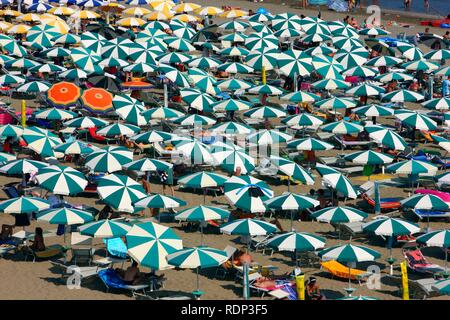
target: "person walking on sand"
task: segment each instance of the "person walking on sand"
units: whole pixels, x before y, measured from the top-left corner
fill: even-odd
[[[426,12],[429,12],[430,5],[429,0],[424,0],[424,5]]]
[[[405,10],[409,10],[411,5],[411,1],[413,0],[404,0],[404,4]]]

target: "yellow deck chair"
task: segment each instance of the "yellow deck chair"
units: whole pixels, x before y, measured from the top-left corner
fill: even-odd
[[[33,261],[34,263],[36,259],[47,259],[55,257],[61,255],[63,252],[63,246],[57,244],[53,245],[47,246],[45,250],[41,251],[32,251],[30,248],[26,254],[26,256],[30,255],[33,257]]]
[[[329,272],[334,276],[345,279],[357,280],[359,282],[365,278],[366,278],[371,275],[372,275],[372,273],[356,269],[350,269],[346,266],[341,264],[334,260],[330,260],[332,261],[321,262],[322,267]]]

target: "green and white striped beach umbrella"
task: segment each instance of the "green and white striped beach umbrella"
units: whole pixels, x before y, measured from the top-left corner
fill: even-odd
[[[384,66],[393,66],[399,64],[403,61],[402,59],[390,56],[379,56],[369,60],[364,64],[367,66],[377,67]]]
[[[119,221],[111,220],[103,220],[91,222],[83,225],[79,227],[79,230],[82,235],[87,235],[96,238],[110,238],[123,237],[131,230],[132,226],[126,223]]]
[[[269,234],[274,233],[278,230],[275,225],[261,220],[255,219],[245,218],[247,219],[239,219],[225,224],[220,227],[220,231],[223,233],[233,235],[256,236],[266,235]]]
[[[124,120],[128,123],[139,126],[145,125],[149,122],[141,113],[146,110],[145,106],[139,101],[129,96],[125,95],[115,95],[112,102],[116,112],[120,118]]]
[[[441,147],[447,151],[450,150],[450,140],[447,139],[440,136],[434,135],[432,134],[430,135],[433,141],[434,142],[438,144]]]
[[[209,150],[207,145],[197,140],[192,141],[180,141],[175,144],[175,149],[184,155],[189,160],[191,164],[214,164],[214,159]]]
[[[103,44],[107,42],[107,39],[105,37],[98,33],[88,31],[83,33],[82,33],[80,37],[81,39],[81,44],[83,48],[91,50],[97,53],[97,54],[101,54],[101,52]]]
[[[34,127],[25,127],[22,137],[27,142],[27,147],[39,154],[43,157],[54,157],[55,155],[52,149],[57,145],[61,144],[62,142],[59,137],[45,129],[38,127],[32,126]]]
[[[59,66],[55,64],[47,63],[45,64],[40,65],[30,68],[29,70],[30,72],[35,73],[41,72],[42,73],[56,73],[65,71],[68,70],[64,67]]]
[[[192,38],[196,33],[196,31],[186,23],[179,20],[173,19],[175,20],[171,20],[169,25],[171,30],[172,30],[174,35],[180,38],[182,38],[186,40],[191,40]]]
[[[405,63],[401,65],[401,67],[407,70],[414,71],[432,71],[436,70],[440,67],[439,63],[427,61],[424,59],[420,59],[422,60],[418,60]]]
[[[158,194],[152,194],[138,200],[135,204],[136,207],[143,208],[156,208],[165,209],[181,207],[186,205],[187,203],[183,200],[175,197]]]
[[[110,137],[118,136],[122,135],[127,136],[133,136],[140,132],[140,128],[134,125],[129,124],[113,123],[97,131],[97,134]]]
[[[26,48],[19,44],[16,40],[12,39],[2,39],[4,38],[0,39],[0,45],[7,53],[17,57],[24,57],[28,54]]]
[[[270,160],[278,169],[280,171],[295,180],[301,181],[303,183],[307,185],[314,185],[314,179],[311,174],[311,173],[306,170],[301,166],[293,161],[277,156],[271,155]]]
[[[321,222],[334,223],[340,224],[341,223],[359,222],[362,221],[368,217],[368,214],[362,211],[351,207],[342,206],[338,207],[332,207],[326,208],[316,211],[311,214],[311,217]]]
[[[229,173],[233,173],[239,168],[242,174],[247,174],[251,172],[255,169],[255,159],[246,153],[244,149],[236,146],[221,142],[215,142],[211,147],[211,153],[215,161],[215,163],[220,165],[222,169]]]
[[[154,72],[157,70],[157,66],[153,64],[151,64],[147,62],[138,62],[140,63],[131,64],[123,68],[123,71],[132,72],[145,73]]]
[[[301,41],[305,43],[320,43],[324,42],[329,41],[331,40],[331,36],[325,34],[319,33],[315,33],[311,34],[308,34],[301,38]]]
[[[129,65],[129,62],[123,59],[111,57],[104,59],[99,62],[98,65],[103,68],[108,67],[116,67],[121,68],[125,67]]]
[[[319,18],[315,17],[311,17],[307,16],[307,17],[301,19],[300,22],[301,28],[308,34],[322,34],[331,35],[331,31],[330,30],[327,22]]]
[[[279,40],[275,35],[262,32],[256,32],[258,33],[253,33],[248,36],[245,41],[245,47],[250,50],[258,50],[263,48],[274,49],[278,49],[278,44]]]
[[[341,35],[349,37],[353,37],[357,38],[359,37],[357,29],[356,29],[350,25],[344,22],[340,21],[336,20],[338,21],[330,21],[327,23],[331,33],[334,35]]]
[[[381,165],[391,163],[394,159],[395,158],[389,155],[377,152],[370,150],[366,150],[368,151],[359,151],[349,154],[345,155],[344,158],[345,160],[350,161],[356,164],[373,165]]]
[[[323,109],[341,109],[352,108],[356,107],[357,103],[353,98],[347,97],[334,97],[326,99],[316,102],[315,105]]]
[[[55,27],[45,24],[35,25],[29,29],[26,35],[26,40],[29,42],[36,43],[46,48],[51,48],[55,43],[51,40],[56,37],[61,35]]]
[[[295,103],[306,102],[315,102],[321,99],[318,95],[311,93],[303,91],[297,91],[295,92],[289,93],[281,96],[280,99],[283,100],[287,100]]]
[[[344,67],[341,63],[334,59],[328,56],[322,55],[317,55],[312,58],[312,64],[314,68],[324,79],[328,79],[343,80],[343,78],[340,72],[344,71]]]
[[[412,61],[423,59],[423,53],[419,48],[412,44],[405,42],[398,41],[397,44],[396,48],[399,50],[403,57]]]
[[[0,211],[6,213],[15,214],[19,214],[37,212],[51,208],[50,207],[50,203],[46,200],[41,198],[35,197],[28,197],[23,196],[19,197],[10,199],[0,202]]]
[[[374,104],[363,106],[354,109],[351,111],[359,115],[363,115],[367,117],[369,117],[390,116],[394,114],[394,109]]]
[[[295,127],[317,127],[324,123],[324,119],[315,116],[307,113],[300,113],[302,114],[290,116],[282,120],[281,122],[287,124],[288,126]]]
[[[8,162],[0,167],[0,172],[7,174],[14,175],[18,175],[27,174],[33,172],[38,172],[39,169],[48,166],[48,164],[44,162],[32,160],[24,158],[13,160]]]
[[[312,56],[319,55],[328,55],[333,54],[338,51],[335,48],[327,46],[328,45],[320,45],[316,47],[312,47],[303,51],[306,54],[312,57]]]
[[[287,192],[266,201],[267,208],[270,208],[280,210],[302,210],[308,208],[313,208],[319,205],[320,203],[319,201],[308,196]]]
[[[54,165],[53,165],[39,169],[38,174],[36,178],[40,186],[41,187],[55,194],[62,195],[74,195],[78,193],[83,192],[86,187],[88,183],[83,173],[82,173],[71,167],[66,166]]]
[[[194,84],[195,82],[196,89],[198,89],[204,93],[205,93],[209,94],[213,96],[217,96],[221,94],[221,93],[220,89],[216,87],[216,84],[217,80],[213,77],[209,75],[190,74],[188,77]]]
[[[442,98],[437,98],[425,101],[422,104],[425,108],[439,110],[449,110],[450,108],[450,99],[449,97],[445,98],[446,97]]]
[[[372,77],[376,76],[378,74],[378,70],[377,70],[374,68],[367,67],[363,66],[356,66],[349,69],[345,70],[342,74],[346,76],[354,76],[361,77],[365,78]]]
[[[300,30],[293,29],[291,28],[287,28],[289,29],[284,29],[276,31],[276,32],[273,34],[279,38],[286,39],[288,39],[295,38],[303,36],[305,34]]]
[[[51,85],[50,83],[42,81],[30,81],[32,82],[28,82],[21,85],[16,88],[16,91],[25,93],[30,94],[34,94],[48,91]]]
[[[135,43],[129,39],[118,37],[104,42],[101,48],[101,55],[105,58],[112,58],[125,59],[131,54],[131,49],[135,47]]]
[[[73,208],[59,208],[53,209],[43,211],[37,214],[37,220],[41,221],[45,221],[51,224],[74,225],[78,224],[82,224],[90,222],[94,220],[92,213],[85,211]]]
[[[243,80],[237,79],[227,79],[229,80],[225,80],[219,81],[217,83],[217,87],[221,89],[222,91],[227,90],[231,91],[240,90],[244,90],[248,89],[252,87],[252,84],[249,83]]]
[[[287,147],[290,148],[296,148],[297,150],[308,151],[330,150],[334,148],[335,147],[331,144],[314,138],[302,138],[304,139],[300,139],[292,140],[287,143]]]
[[[34,60],[26,58],[20,58],[18,59],[14,59],[6,62],[5,65],[8,68],[23,68],[28,69],[37,66],[41,65],[41,63],[37,62]]]
[[[93,152],[94,151],[99,149],[99,148],[93,145],[91,145],[85,142],[77,140],[74,141],[61,144],[54,147],[54,151],[69,155],[82,154],[88,154]]]
[[[77,118],[70,120],[64,122],[64,126],[68,127],[77,128],[81,128],[86,129],[84,128],[103,127],[107,125],[108,125],[108,121],[98,118],[90,117],[87,116],[83,117]]]
[[[358,66],[362,66],[368,60],[369,52],[363,47],[354,47],[352,48],[347,48],[339,50],[334,56],[337,62],[338,62],[346,69],[353,68]]]
[[[162,170],[166,171],[172,168],[173,166],[172,164],[165,161],[161,160],[146,158],[141,158],[141,159],[127,163],[123,166],[124,170],[145,172]]]
[[[225,197],[234,205],[238,208],[254,213],[257,212],[265,212],[266,208],[263,202],[273,197],[273,192],[266,183],[256,178],[246,175],[248,176],[233,176],[224,183],[224,189]]]
[[[249,27],[249,24],[242,21],[232,20],[223,23],[218,26],[218,28],[225,30],[239,31],[243,31]]]
[[[207,57],[198,57],[200,58],[196,58],[189,61],[188,64],[191,67],[195,67],[203,69],[210,69],[215,68],[222,63],[218,60],[213,58]]]
[[[228,42],[237,43],[244,43],[246,38],[247,38],[247,35],[240,32],[235,32],[233,33],[227,34],[219,37],[219,40]]]
[[[209,128],[209,131],[227,136],[228,135],[234,135],[241,134],[246,135],[254,131],[255,130],[251,127],[237,122],[228,121],[230,122],[225,122],[219,123]]]
[[[277,59],[278,61],[278,67],[280,72],[285,75],[293,78],[295,75],[300,76],[309,76],[313,70],[312,59],[309,55],[300,50],[290,49],[279,54]]]
[[[230,47],[220,50],[220,55],[225,56],[244,56],[248,55],[250,51],[244,48],[235,46],[230,46]]]
[[[178,118],[184,115],[183,114],[183,113],[174,109],[166,107],[159,107],[155,108],[152,108],[148,109],[141,114],[146,118],[151,119],[165,119]]]
[[[0,163],[3,163],[1,164],[11,161],[16,160],[16,156],[12,154],[3,152],[0,152]]]
[[[246,56],[245,60],[248,66],[252,67],[255,70],[261,71],[264,67],[266,71],[268,71],[276,68],[278,64],[278,60],[280,56],[280,52],[278,50],[269,48],[262,48],[251,52]]]
[[[382,35],[386,35],[390,34],[390,32],[380,28],[372,27],[370,28],[365,28],[358,31],[359,34],[362,35],[377,36]]]
[[[364,128],[369,134],[370,137],[378,143],[383,145],[386,147],[401,151],[404,150],[407,145],[406,141],[399,134],[394,131],[379,125],[366,125]]]
[[[227,72],[233,74],[247,74],[252,73],[255,71],[252,67],[242,63],[236,62],[225,62],[227,63],[220,64],[217,68],[217,70]]]
[[[188,115],[177,118],[172,120],[174,123],[182,125],[188,125],[192,126],[197,125],[211,125],[216,123],[216,120],[213,119],[205,116],[194,114],[190,115]]]
[[[182,53],[175,52],[171,52],[158,56],[157,60],[161,63],[167,64],[176,63],[185,63],[191,60],[192,60],[192,56]]]
[[[357,199],[358,192],[355,188],[351,183],[347,177],[346,177],[340,172],[328,166],[321,164],[317,164],[316,169],[321,176],[324,182],[329,185],[334,189],[342,194],[345,198]]]
[[[251,143],[253,143],[259,145],[270,145],[284,143],[292,139],[292,136],[280,131],[276,130],[269,130],[263,129],[250,134],[247,136],[247,140]]]
[[[37,119],[56,120],[65,120],[72,119],[78,116],[77,115],[77,114],[71,111],[66,110],[57,108],[47,108],[49,109],[39,110],[35,111],[34,115]]]
[[[328,90],[345,89],[351,87],[350,83],[337,79],[323,79],[316,82],[312,83],[312,87],[319,90]]]
[[[21,84],[25,83],[26,79],[22,76],[13,75],[7,74],[0,76],[0,84],[5,85],[10,85]]]
[[[80,48],[73,48],[70,55],[72,59],[76,66],[77,67],[87,72],[91,72],[96,71],[97,67],[97,65],[102,59],[100,55],[94,51],[90,49]]]
[[[183,210],[179,212],[174,216],[175,220],[186,221],[199,221],[220,220],[224,220],[229,218],[230,212],[227,210],[212,206],[204,206],[200,205],[200,206],[193,207]]]
[[[325,261],[331,260],[335,260],[341,263],[358,262],[365,262],[374,261],[382,256],[376,251],[366,247],[362,246],[358,246],[351,244],[345,244],[347,245],[332,246],[334,247],[327,248],[319,252],[318,254],[321,259]]]
[[[156,45],[146,42],[138,42],[140,43],[135,43],[135,47],[130,48],[129,60],[130,59],[137,64],[147,64],[147,70],[148,70],[148,65],[155,65],[158,56],[164,53],[164,50],[160,46]],[[139,71],[142,72],[152,72],[152,71]],[[133,72],[139,72],[137,69]]]
[[[292,13],[286,12],[287,13],[283,13],[275,15],[273,17],[271,20],[272,24],[272,28],[275,30],[279,30],[291,28],[294,29],[301,29],[301,22],[302,22],[301,18],[297,15]]]
[[[132,258],[143,266],[156,270],[163,270],[171,268],[167,262],[166,256],[183,248],[182,241],[171,228],[152,222],[147,222],[134,225],[126,235],[126,240],[128,251],[128,253]]]
[[[334,47],[339,49],[348,48],[360,47],[363,46],[363,42],[359,39],[354,37],[342,36],[343,35],[332,36],[332,40]]]
[[[108,147],[95,151],[87,156],[85,162],[85,166],[89,168],[92,172],[109,172],[109,173],[121,170],[123,165],[127,164],[133,160],[133,152],[124,147],[116,146],[108,146]]]
[[[135,135],[130,139],[138,143],[142,143],[146,144],[150,143],[166,141],[172,139],[173,135],[169,133],[161,131],[154,130],[150,130],[150,131],[145,132]]]
[[[423,235],[422,235],[416,239],[416,242],[430,247],[434,247],[449,248],[450,246],[450,230],[435,230],[437,231],[432,231]]]
[[[52,41],[57,44],[70,45],[72,45],[77,44],[81,42],[81,40],[80,36],[74,34],[68,33],[66,34],[60,35],[53,38]]]
[[[88,73],[83,70],[76,68],[72,68],[74,69],[69,69],[65,71],[58,74],[58,78],[59,78],[67,80],[71,80],[75,81],[75,80],[79,81],[81,79],[87,79],[88,75]]]
[[[201,171],[196,173],[186,175],[178,179],[178,184],[185,187],[193,188],[197,188],[218,187],[222,186],[228,178],[226,176],[212,172]]]
[[[286,111],[283,110],[275,107],[265,106],[261,107],[253,108],[245,112],[244,111],[244,116],[251,118],[262,119],[274,118],[278,118],[286,116]]]
[[[448,210],[450,206],[440,198],[434,195],[430,194],[416,194],[403,200],[399,203],[401,203],[403,207],[415,209],[428,210]]]
[[[402,89],[401,89],[387,93],[382,96],[382,100],[384,101],[399,102],[416,102],[422,100],[424,100],[424,96],[421,94],[413,91]]]
[[[5,137],[3,138],[11,137],[15,138],[17,137],[21,137],[23,134],[23,127],[16,125],[7,124],[0,127],[0,137]]]
[[[413,111],[400,109],[394,112],[395,117],[399,119],[403,123],[407,125],[411,126],[419,130],[433,130],[437,128],[437,123],[433,120],[427,116]]]
[[[134,209],[133,205],[141,199],[145,198],[147,195],[141,184],[130,178],[124,175],[110,174],[99,179],[97,191],[100,197],[106,204],[119,211],[133,213],[135,209]]]
[[[383,94],[385,91],[385,89],[381,87],[365,83],[364,84],[358,85],[348,90],[346,90],[346,94],[359,97],[364,96],[377,96]]]
[[[438,169],[438,167],[430,163],[422,161],[416,160],[405,160],[391,165],[387,167],[387,171],[399,174],[415,174],[413,175],[424,173],[428,174],[435,175]]]
[[[433,60],[443,60],[450,59],[450,50],[448,49],[441,49],[437,50],[433,50],[424,55],[425,60],[426,59]]]
[[[196,49],[195,48],[187,39],[175,37],[167,37],[163,39],[166,44],[171,48],[179,51],[186,52],[195,51]]]
[[[395,80],[396,81],[401,82],[405,81],[409,81],[413,80],[414,77],[411,75],[399,72],[390,72],[375,77],[374,79],[381,82],[386,83],[388,83]]]
[[[202,111],[205,110],[212,110],[211,108],[211,104],[215,102],[214,98],[209,95],[210,94],[205,93],[200,90],[193,88],[184,88],[180,90],[180,92],[182,100],[192,108]]]
[[[216,111],[241,111],[250,109],[252,106],[252,104],[248,102],[242,100],[234,99],[227,99],[212,104],[211,107]]]
[[[371,233],[382,236],[390,236],[409,235],[414,234],[420,232],[420,227],[416,224],[402,219],[394,218],[379,218],[363,225],[363,231],[366,232]]]
[[[315,235],[310,233],[300,232],[290,232],[277,235],[272,238],[267,242],[267,246],[268,246],[279,251],[292,251],[300,252],[311,251],[315,251],[321,249],[325,246],[326,239]]]
[[[434,72],[435,75],[448,76],[450,75],[450,66],[448,67],[443,67],[435,71]]]
[[[362,132],[363,128],[361,125],[343,120],[340,121],[338,121],[321,126],[321,129],[326,132],[330,132],[336,134],[349,134]]]

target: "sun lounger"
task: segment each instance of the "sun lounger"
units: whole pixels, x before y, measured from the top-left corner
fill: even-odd
[[[380,201],[380,207],[382,211],[393,210],[398,210],[401,206],[400,200],[403,198],[381,198]],[[366,201],[371,207],[375,207],[375,200],[365,193],[363,194],[362,195],[362,199]]]
[[[333,139],[335,136],[335,134],[326,132],[317,132],[316,134],[319,140],[321,140],[325,141]]]
[[[298,264],[302,266],[303,267],[316,268],[320,267],[321,263],[321,259],[319,257],[316,252],[306,251],[308,252],[297,252],[296,257]]]
[[[197,297],[193,294],[189,292],[176,291],[162,290],[159,290],[155,291],[151,291],[147,292],[144,294],[138,293],[134,293],[134,297],[138,300],[196,300]]]
[[[330,261],[322,262],[321,264],[322,268],[326,270],[332,274],[332,277],[336,277],[346,279],[357,280],[359,284],[365,279],[366,279],[374,273],[361,270],[349,268],[343,265],[336,261],[332,260]]]
[[[318,157],[319,162],[326,165],[330,166],[331,165],[335,165],[342,166],[345,164],[345,160],[341,158],[335,157]]]
[[[351,141],[345,140],[340,137],[336,135],[335,134],[334,138],[337,143],[344,149],[351,147],[364,147],[368,148],[372,145],[377,144],[372,141]]]
[[[64,261],[58,260],[49,261],[55,269],[60,273],[62,279],[68,278],[71,274],[76,273],[80,276],[80,280],[85,280],[93,277],[97,275],[98,271],[104,269],[98,266],[78,266],[71,264],[64,263]]]
[[[363,172],[364,168],[363,166],[357,166],[341,167],[337,167],[329,166],[332,168],[341,172],[346,175],[350,175],[351,174]]]
[[[363,232],[363,228],[364,222],[352,222],[350,223],[346,223],[340,224],[341,232],[341,238],[343,239],[347,237],[351,239],[360,238],[360,237],[364,237],[367,235]]]
[[[290,294],[286,291],[282,289],[278,289],[270,291],[267,293],[276,299],[281,300],[286,299],[288,298]]]
[[[95,251],[92,247],[92,237],[82,235],[78,232],[71,232],[71,242],[72,262],[76,265],[84,264],[91,265]]]
[[[12,252],[17,252],[17,246],[12,244],[5,243],[0,245],[0,257],[3,257],[4,254]]]
[[[408,268],[415,272],[419,273],[432,274],[439,274],[444,272],[446,270],[440,266],[435,264],[429,263],[423,255],[419,248],[415,250],[403,250],[403,253],[408,265]]]
[[[127,290],[131,291],[134,298],[136,291],[142,291],[145,295],[145,289],[149,288],[149,284],[145,284],[135,285],[126,284],[117,274],[113,269],[106,269],[98,271],[97,273],[100,278],[104,284],[108,293],[110,289],[116,289]]]
[[[411,299],[419,299],[424,300],[429,297],[438,296],[441,294],[432,287],[438,280],[431,278],[426,278],[424,279],[416,280],[408,279],[408,283],[409,295]],[[384,274],[381,279],[381,283],[384,285],[396,287],[395,295],[401,297],[403,292],[402,277],[394,275]]]
[[[236,252],[237,250],[235,247],[231,246],[226,246],[224,250],[227,254],[227,261],[220,265],[216,270],[215,277],[218,277],[219,273],[223,274],[221,275],[222,279],[224,279],[233,269],[233,256]]]
[[[63,254],[63,247],[60,245],[54,244],[56,245],[53,245],[47,246],[45,250],[41,251],[36,251],[32,250],[29,246],[24,248],[25,261],[27,261],[28,257],[32,257],[33,259],[33,263],[37,260],[43,260],[47,259],[54,258]]]
[[[413,209],[412,212],[422,220],[422,219],[427,218],[425,219],[434,218],[450,218],[450,211],[427,210],[416,209]]]

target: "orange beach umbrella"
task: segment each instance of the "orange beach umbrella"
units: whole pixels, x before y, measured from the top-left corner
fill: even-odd
[[[104,89],[100,88],[91,88],[84,91],[81,97],[81,101],[84,108],[94,113],[106,113],[113,110],[112,99],[113,101],[113,95],[109,92]]]
[[[63,81],[58,83],[53,84],[47,92],[47,100],[52,104],[57,107],[66,107],[74,105],[77,102],[81,95],[81,89],[76,85],[70,82]]]

